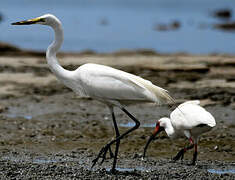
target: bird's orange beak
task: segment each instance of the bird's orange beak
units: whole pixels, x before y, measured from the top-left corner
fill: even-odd
[[[153,141],[158,134],[165,129],[159,125],[161,124],[158,122],[157,123],[153,133],[152,134],[149,138],[144,148],[144,152],[143,157],[144,158],[148,147],[151,141]]]

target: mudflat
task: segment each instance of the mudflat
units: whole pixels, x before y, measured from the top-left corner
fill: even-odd
[[[93,53],[75,54],[60,54],[58,57],[64,68],[72,70],[85,63],[97,63],[111,66],[140,76],[169,91],[176,100],[176,104],[189,100],[199,99],[204,107],[215,116],[217,124],[213,130],[201,136],[199,143],[199,152],[197,166],[188,165],[192,158],[192,152],[186,153],[184,161],[172,162],[172,157],[183,147],[187,144],[187,139],[182,139],[171,141],[164,132],[149,147],[146,158],[142,160],[143,148],[157,120],[164,116],[169,116],[170,112],[176,107],[167,105],[157,106],[149,104],[139,104],[126,107],[141,123],[140,128],[121,141],[120,150],[117,165],[119,172],[114,175],[108,173],[113,161],[108,157],[102,165],[97,165],[91,170],[92,161],[98,153],[101,147],[114,137],[112,122],[108,109],[104,104],[91,99],[78,98],[75,94],[58,82],[47,66],[44,54],[11,53],[0,56],[0,168],[1,179],[71,179],[75,178],[92,179],[171,179],[196,179],[200,178],[207,179],[235,179],[235,173],[235,83],[235,56],[221,55],[195,55],[181,54],[161,55],[153,53],[139,52],[121,52],[110,54],[97,54]],[[115,109],[117,120],[122,133],[132,126],[132,122],[120,110]]]

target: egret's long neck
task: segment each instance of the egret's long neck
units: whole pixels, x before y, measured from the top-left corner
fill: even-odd
[[[63,31],[61,23],[57,22],[51,26],[53,29],[55,34],[55,38],[53,42],[48,48],[46,54],[47,64],[48,62],[49,67],[53,73],[57,76],[58,79],[62,80],[62,81],[66,79],[66,78],[70,73],[71,72],[67,70],[62,67],[57,60],[56,55],[56,54],[60,48],[63,42]]]

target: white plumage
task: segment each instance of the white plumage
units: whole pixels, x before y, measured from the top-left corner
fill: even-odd
[[[115,171],[117,157],[120,141],[123,137],[139,127],[139,121],[134,117],[124,108],[123,104],[131,103],[150,102],[160,104],[169,102],[173,102],[173,98],[171,98],[167,91],[152,84],[151,82],[140,77],[126,72],[102,65],[88,63],[81,66],[74,71],[69,71],[60,66],[57,60],[56,55],[63,41],[63,31],[61,21],[53,15],[47,14],[37,18],[13,23],[13,25],[20,25],[41,24],[51,26],[55,34],[55,39],[52,44],[48,48],[46,54],[47,62],[51,70],[62,83],[73,90],[76,93],[81,96],[90,97],[103,102],[107,104],[112,115],[116,135],[116,139],[110,142],[102,148],[98,156],[93,162],[93,167],[100,158],[102,158],[102,162],[104,161],[107,151],[110,150],[110,154],[112,155],[110,148],[112,144],[116,143],[116,146],[113,164],[111,171]],[[136,123],[135,127],[132,128],[120,135],[115,118],[113,108],[115,106],[117,106],[131,118]]]
[[[202,107],[200,106],[200,102],[199,100],[196,100],[192,101],[188,101],[179,105],[170,115],[170,120],[172,125],[175,130],[176,133],[181,132],[185,134],[189,139],[191,137],[197,140],[197,137],[204,132],[203,130],[205,129],[201,128],[197,128],[197,126],[205,124],[209,129],[215,126],[216,124],[214,117],[207,111]],[[188,134],[192,134],[190,135],[192,136],[188,137]],[[168,135],[171,136],[171,134]]]
[[[180,157],[183,158],[184,153],[188,150],[194,147],[195,147],[194,157],[193,160],[192,164],[196,164],[195,163],[197,156],[197,149],[198,139],[200,135],[211,130],[216,124],[214,117],[207,111],[202,107],[200,106],[200,102],[199,100],[196,100],[192,101],[188,101],[179,105],[170,115],[170,118],[165,117],[160,119],[157,123],[153,134],[149,139],[145,147],[144,152],[144,157],[149,144],[159,132],[165,130],[165,131],[170,138],[176,138],[184,136],[186,136],[189,140],[191,144],[192,145],[183,149],[178,153],[174,159],[174,160],[178,160]]]
[[[106,66],[102,65],[94,64],[88,64],[80,66],[75,72],[77,76],[76,79],[80,79],[78,80],[82,82],[83,94],[98,99],[100,99],[109,103],[115,103],[116,100],[121,103],[130,102],[134,103],[139,102],[153,102],[158,104],[162,104],[164,102],[172,100],[170,96],[168,95],[167,91],[161,88],[154,85],[149,81],[142,78],[126,72]]]

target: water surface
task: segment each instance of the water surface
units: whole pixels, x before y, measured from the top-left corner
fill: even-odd
[[[0,2],[0,11],[4,16],[4,20],[0,25],[1,30],[0,37],[0,41],[4,41],[15,44],[23,48],[38,50],[45,50],[54,37],[50,29],[39,25],[19,27],[11,26],[10,23],[20,20],[36,17],[48,13],[52,13],[59,17],[63,23],[65,35],[65,42],[62,48],[63,51],[79,51],[89,49],[101,52],[111,52],[123,49],[128,49],[149,48],[161,52],[172,52],[209,53],[218,52],[234,54],[235,40],[235,33],[216,30],[212,28],[212,24],[222,22],[209,15],[215,10],[221,8],[229,8],[235,11],[235,1],[227,0],[176,0],[101,0],[97,1],[93,0],[69,0],[71,1],[62,0],[58,1],[54,0],[47,1],[47,0],[34,1],[24,0],[9,0]],[[180,29],[173,31],[159,31],[153,30],[157,23],[169,23],[177,19],[181,24]],[[199,28],[202,24],[206,25],[206,28]]]

